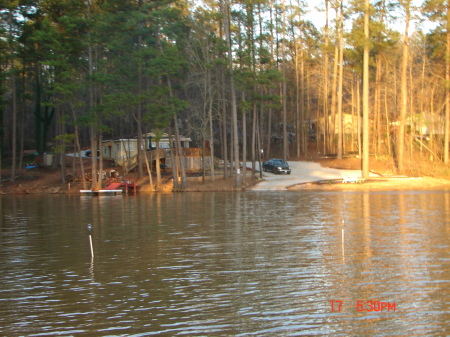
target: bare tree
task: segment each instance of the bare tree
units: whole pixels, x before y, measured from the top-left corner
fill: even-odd
[[[285,1],[283,0],[282,5],[282,35],[283,33],[282,40],[282,70],[283,74],[282,93],[282,100],[283,122],[283,159],[288,161],[288,146],[287,123],[287,89],[286,66],[286,14]]]
[[[401,93],[400,114],[398,119],[399,123],[397,137],[397,155],[398,171],[402,174],[404,170],[405,142],[405,132],[406,114],[408,106],[407,78],[407,74],[409,53],[409,24],[411,15],[410,10],[411,0],[404,0],[399,2],[402,5],[405,12],[405,30],[403,38],[402,58],[401,67]]]
[[[365,39],[364,43],[363,66],[363,140],[362,175],[366,180],[369,176],[369,47],[370,49],[369,40],[369,30],[370,8],[370,4],[369,0],[365,0],[364,19],[364,35]]]
[[[338,104],[337,108],[338,116],[338,134],[337,155],[337,159],[342,159],[343,151],[343,129],[342,120],[343,116],[342,112],[343,92],[343,51],[344,47],[343,28],[344,23],[343,4],[343,0],[341,0],[340,4],[339,19],[339,68],[338,91],[338,98],[337,96]]]
[[[235,88],[233,70],[233,56],[231,44],[231,38],[229,5],[228,0],[225,0],[225,6],[223,6],[224,12],[224,16],[225,32],[228,50],[228,57],[230,82],[231,100],[232,124],[232,141],[234,161],[235,187],[240,189],[241,185],[241,179],[239,159],[239,140],[238,135],[237,112],[236,95]]]
[[[9,45],[10,61],[11,74],[12,106],[12,159],[11,174],[10,181],[13,182],[15,181],[16,170],[17,152],[17,137],[16,133],[17,129],[17,103],[16,80],[16,76],[15,72],[16,70],[15,65],[13,29],[13,11],[12,7],[9,11],[9,27],[10,41]]]
[[[446,103],[445,114],[445,120],[444,143],[444,163],[448,164],[449,160],[450,123],[450,0],[447,0],[447,19],[446,26],[447,30],[446,35],[446,43],[445,74],[446,87],[445,96]]]

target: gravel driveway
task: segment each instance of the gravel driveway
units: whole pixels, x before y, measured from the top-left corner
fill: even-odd
[[[292,171],[290,175],[280,174],[282,175],[277,175],[270,172],[263,172],[263,181],[255,185],[251,190],[286,190],[288,186],[304,183],[330,179],[341,179],[344,177],[355,177],[353,178],[361,177],[361,170],[342,170],[322,167],[320,164],[314,162],[294,161],[288,161]]]

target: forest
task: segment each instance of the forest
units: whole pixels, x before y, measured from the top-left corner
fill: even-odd
[[[361,156],[363,177],[369,173],[369,156],[392,158],[398,173],[410,172],[420,162],[448,164],[450,97],[450,0],[427,0],[418,6],[410,0],[324,0],[315,4],[316,10],[323,14],[324,22],[319,27],[307,20],[307,5],[301,0],[96,0],[0,0],[0,136],[1,166],[10,170],[10,181],[14,180],[16,170],[24,168],[24,155],[31,150],[38,155],[48,152],[56,153],[59,167],[65,167],[65,152],[90,148],[95,154],[104,140],[137,137],[139,145],[147,132],[174,134],[174,143],[179,142],[179,135],[190,137],[197,148],[210,147],[210,156],[231,163],[224,176],[233,176],[236,188],[241,185],[240,163],[252,162],[254,172],[257,162],[275,156],[288,160],[307,157],[313,144],[317,155],[342,157],[351,154]],[[138,147],[138,175],[144,175],[146,151]],[[92,172],[102,172],[102,161],[92,157]],[[180,183],[183,188],[183,166],[176,167]],[[93,174],[92,184],[96,187],[101,179]],[[423,29],[430,23],[433,29]]]

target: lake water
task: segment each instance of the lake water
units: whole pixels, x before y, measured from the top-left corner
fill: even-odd
[[[86,197],[60,195],[0,196],[0,336],[303,336],[450,336],[450,194],[448,190],[432,191],[378,192],[297,192],[184,193],[125,196]],[[91,255],[87,224],[92,224],[93,259]]]

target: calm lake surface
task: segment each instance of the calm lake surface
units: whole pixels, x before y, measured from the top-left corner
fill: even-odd
[[[343,336],[450,336],[450,194],[448,190],[431,191],[373,192],[310,192],[177,193],[133,196],[113,196],[95,197],[58,195],[38,196],[0,196],[0,336],[295,336],[308,335]],[[88,225],[93,224],[92,237],[94,256],[91,260]]]

